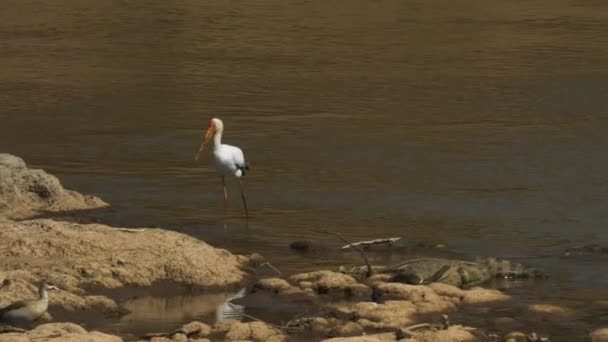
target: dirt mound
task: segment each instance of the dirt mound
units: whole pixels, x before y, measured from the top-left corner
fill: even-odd
[[[51,304],[58,304],[67,309],[97,308],[103,311],[114,311],[117,305],[110,299],[100,296],[88,296],[85,289],[100,288],[114,288],[126,286],[148,286],[156,282],[165,280],[203,288],[228,287],[243,283],[248,274],[242,269],[250,263],[248,257],[236,256],[225,250],[213,248],[202,241],[179,233],[157,229],[145,229],[140,231],[120,230],[100,224],[81,224],[40,219],[20,222],[9,221],[0,223],[0,285],[0,307],[18,299],[35,298],[37,281],[44,279],[66,291],[51,294]]]
[[[88,332],[78,325],[71,323],[47,323],[39,326],[32,330],[23,333],[19,332],[8,333],[0,334],[0,342],[28,342],[32,341],[43,342],[58,341],[65,342],[80,342],[84,341],[91,342],[122,342],[123,340],[119,337],[94,331],[92,332]]]
[[[109,205],[99,198],[92,196],[86,196],[74,191],[64,189],[60,182],[56,177],[38,169],[29,169],[21,158],[8,154],[0,154],[0,217],[15,219],[27,217],[42,211],[62,211],[97,208]]]

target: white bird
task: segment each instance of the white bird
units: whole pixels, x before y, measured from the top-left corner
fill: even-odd
[[[54,290],[61,291],[56,286],[48,285],[44,282],[42,282],[39,287],[39,299],[26,301],[17,301],[4,308],[0,309],[0,321],[18,325],[25,325],[37,320],[46,313],[48,306],[48,290]]]
[[[209,125],[200,148],[195,157],[195,161],[199,159],[200,154],[203,150],[206,144],[213,138],[213,150],[212,152],[217,171],[221,174],[224,194],[224,201],[227,202],[228,195],[225,178],[227,177],[236,179],[241,195],[247,219],[248,217],[248,211],[245,193],[240,179],[249,169],[242,150],[238,147],[225,144],[222,144],[221,140],[224,129],[223,122],[218,118],[214,118],[210,120]]]

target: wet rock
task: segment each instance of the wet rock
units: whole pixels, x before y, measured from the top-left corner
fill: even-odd
[[[487,304],[498,303],[512,300],[511,296],[507,295],[500,291],[492,289],[486,289],[477,287],[472,289],[465,292],[465,295],[462,301],[465,304],[471,304],[475,305],[480,304]]]
[[[406,300],[416,305],[416,309],[418,313],[429,313],[450,311],[455,308],[455,303],[447,298],[439,296],[432,288],[425,286],[420,286],[396,283],[386,283],[380,285],[375,289],[376,297],[383,300]]]
[[[395,333],[382,333],[380,334],[371,334],[362,336],[346,337],[338,337],[326,339],[321,342],[378,342],[391,341],[395,341]]]
[[[215,325],[212,330],[212,334],[219,337],[219,339],[227,341],[243,341],[247,340],[264,342],[262,341],[277,342],[285,341],[287,340],[286,336],[282,334],[282,332],[261,322],[255,322],[243,323],[236,321],[225,321]]]
[[[268,278],[259,280],[252,288],[252,293],[261,291],[265,291],[282,296],[295,301],[311,301],[314,297],[313,293],[305,291],[302,289],[292,285],[284,279],[276,278]]]
[[[56,177],[38,169],[29,169],[21,158],[8,154],[0,154],[0,217],[12,219],[23,218],[33,215],[42,211],[64,211],[97,208],[109,205],[102,200],[93,196],[85,196],[77,192],[64,189],[60,182]]]
[[[289,245],[290,249],[300,252],[309,252],[314,251],[319,249],[319,245],[318,247],[313,241],[307,240],[299,240],[293,242]]]
[[[494,319],[493,318],[492,322],[495,328],[499,330],[505,331],[509,331],[518,328],[522,326],[522,324],[515,319],[511,317],[498,317]]]
[[[591,342],[608,342],[608,327],[606,328],[601,328],[593,331],[590,335]]]
[[[387,282],[391,279],[392,275],[388,274],[375,274],[371,276],[362,280],[367,285],[371,287],[374,287]]]
[[[522,332],[518,331],[513,331],[505,335],[505,342],[528,342],[528,336]]]
[[[172,340],[170,338],[162,336],[158,336],[156,337],[152,337],[150,340],[150,342],[171,342]]]
[[[312,288],[316,293],[321,295],[328,294],[343,296],[347,298],[370,298],[372,291],[368,286],[360,283],[354,278],[348,275],[336,272],[328,271],[317,271],[298,274],[289,277],[289,281],[295,284],[301,285],[303,283]]]
[[[208,337],[211,331],[211,327],[204,323],[195,321],[190,323],[183,325],[177,330],[173,333],[181,333],[185,334],[188,338],[199,337]]]
[[[475,342],[479,340],[476,337],[468,331],[459,326],[452,326],[447,329],[443,330],[423,332],[415,335],[409,339],[405,339],[405,341],[410,342]]]
[[[363,332],[363,328],[358,324],[354,322],[346,322],[345,324],[341,325],[340,325],[334,330],[334,334],[338,336],[346,336],[344,337],[353,336],[357,336],[362,334]]]
[[[561,318],[565,318],[569,317],[573,315],[573,311],[568,308],[550,304],[534,304],[528,306],[528,312],[539,315],[543,316]]]
[[[441,296],[445,296],[449,297],[462,299],[467,293],[467,291],[451,285],[442,283],[433,283],[428,285],[434,292]]]
[[[375,329],[396,329],[400,327],[410,325],[414,323],[418,312],[416,305],[409,301],[388,301],[384,303],[366,302],[338,304],[333,304],[329,306],[333,309],[333,314],[339,317],[356,317],[355,322],[364,328]]]
[[[175,333],[174,335],[173,333],[171,340],[175,342],[188,342],[189,339],[188,338],[185,334],[181,333]]]
[[[47,323],[39,326],[32,330],[22,333],[14,333],[0,334],[0,342],[24,342],[45,341],[68,342],[78,342],[82,341],[95,342],[118,342],[123,341],[120,337],[93,331],[94,332],[88,332],[78,325],[71,323]]]

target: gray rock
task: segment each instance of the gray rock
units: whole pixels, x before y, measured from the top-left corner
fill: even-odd
[[[18,169],[25,168],[26,166],[24,160],[16,156],[9,154],[4,153],[0,153],[0,166],[4,166],[9,168]]]

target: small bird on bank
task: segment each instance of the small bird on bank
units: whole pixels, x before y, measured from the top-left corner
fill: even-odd
[[[195,160],[198,160],[201,153],[208,142],[213,138],[213,148],[212,153],[216,168],[221,175],[223,187],[225,204],[228,198],[228,193],[226,187],[226,177],[236,179],[241,195],[247,219],[248,217],[248,210],[246,196],[240,178],[245,175],[249,168],[244,156],[243,152],[240,148],[222,143],[221,141],[224,128],[223,122],[218,118],[214,118],[210,120],[209,125],[200,148],[195,157]]]
[[[45,282],[42,282],[39,287],[39,299],[26,301],[17,301],[4,308],[0,309],[0,321],[16,325],[24,325],[35,321],[45,314],[48,308],[48,290],[60,290],[55,286],[49,285]]]

